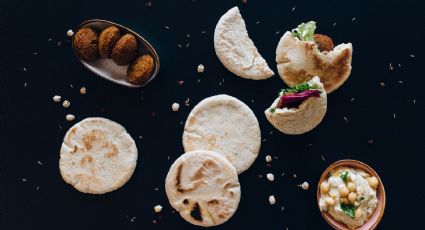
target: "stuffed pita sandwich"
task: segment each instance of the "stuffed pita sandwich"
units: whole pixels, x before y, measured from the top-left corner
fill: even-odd
[[[352,43],[343,43],[334,47],[332,39],[328,36],[320,34],[315,34],[316,25],[314,21],[309,22],[301,24],[291,32],[287,31],[280,40],[276,52],[276,58],[278,73],[287,85],[294,86],[309,80],[314,76],[319,76],[327,93],[331,93],[342,85],[348,78],[351,72],[352,50]]]
[[[265,112],[265,114],[268,120],[275,128],[284,133],[293,135],[305,133],[313,129],[322,121],[327,109],[327,96],[323,85],[320,81],[319,77],[315,76],[309,81],[287,89],[282,89],[277,99],[273,103]]]

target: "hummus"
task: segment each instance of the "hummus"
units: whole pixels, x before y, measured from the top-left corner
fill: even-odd
[[[352,229],[362,226],[365,222],[374,212],[378,202],[376,192],[378,182],[377,178],[370,175],[362,170],[344,167],[339,167],[332,171],[327,179],[321,182],[320,187],[321,196],[319,202],[320,210],[328,212],[335,220],[342,222]]]

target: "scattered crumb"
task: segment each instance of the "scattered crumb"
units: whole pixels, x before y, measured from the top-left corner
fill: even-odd
[[[197,82],[198,83],[202,80],[200,79],[198,79]],[[221,86],[221,83],[220,84]]]
[[[247,4],[249,2],[246,0],[241,0],[242,3]]]
[[[357,19],[354,17],[353,16],[352,21],[355,21]]]
[[[280,31],[276,31],[275,34],[276,35],[280,33]]]
[[[199,73],[203,73],[205,69],[205,67],[201,64],[199,64],[197,68],[197,72]]]
[[[417,103],[416,102],[415,98],[414,100],[413,98],[413,104]]]
[[[373,144],[374,143],[373,139],[369,139],[367,142],[369,143],[367,144]]]
[[[70,102],[68,100],[64,100],[63,103],[63,107],[66,108],[70,107]]]
[[[274,175],[272,173],[268,173],[266,176],[269,181],[274,181]]]
[[[53,101],[57,103],[61,101],[61,96],[57,95],[56,95],[54,96],[53,97]]]
[[[187,43],[186,46],[187,49],[190,45],[190,43]]]
[[[68,37],[72,37],[74,34],[74,32],[70,29],[69,29],[66,34]]]
[[[411,54],[410,56],[411,58],[415,58],[415,55]]]
[[[148,7],[152,7],[152,2],[150,1],[144,4]]]
[[[70,84],[70,88],[74,88],[73,84]]]
[[[385,87],[385,83],[383,82],[381,82],[380,85],[381,87]]]
[[[26,67],[23,67],[23,71],[26,72],[27,72],[27,71]]]
[[[344,119],[347,124],[348,124],[348,118],[344,116]]]
[[[207,33],[206,32],[205,30],[200,32],[203,34]]]
[[[333,26],[336,26],[337,23],[335,22],[334,21]]]
[[[179,48],[183,47],[179,44],[177,44]]]
[[[180,106],[179,103],[173,103],[172,106],[172,111],[177,112],[178,111]]]
[[[141,139],[143,139],[143,137],[141,135],[137,136]]]
[[[135,222],[136,218],[137,217],[131,217],[130,220],[130,222]]]
[[[394,112],[393,114],[393,118],[395,119],[396,118],[396,114]]]
[[[168,30],[171,28],[168,26],[164,26],[165,29]]]
[[[66,116],[66,120],[69,121],[73,121],[75,118],[75,116],[71,114],[67,114]]]
[[[60,47],[62,46],[62,42],[58,41],[60,42],[57,42],[57,46]]]
[[[274,195],[270,195],[268,199],[269,199],[269,201],[270,205],[274,205],[276,203],[276,199],[275,199]]]
[[[285,172],[283,172],[282,171],[281,176],[284,176],[285,174]]]
[[[307,190],[309,189],[309,183],[308,182],[304,182],[300,185],[299,185],[302,189]]]
[[[25,182],[28,180],[24,178],[23,179],[22,177],[22,181]]]
[[[37,163],[41,166],[43,166],[43,163],[42,162],[38,160]]]
[[[272,157],[269,155],[267,155],[266,158],[265,158],[267,163],[271,162],[272,161]]]
[[[85,87],[81,87],[80,90],[81,95],[82,94],[86,94],[87,93],[87,89]]]
[[[296,178],[297,178],[297,176],[294,172],[293,177]]]
[[[356,97],[355,99],[354,97],[350,99],[351,102],[355,101]]]
[[[398,83],[402,84],[405,83],[401,80],[399,80]]]
[[[187,37],[190,38],[190,34],[186,34]]]
[[[153,189],[155,190],[153,191],[159,191],[159,188],[157,187]]]
[[[157,205],[154,207],[154,211],[157,213],[161,212],[163,208],[161,205]]]
[[[190,103],[190,98],[187,98],[187,100],[185,100],[184,104],[186,105],[184,106],[188,106],[186,107],[190,106],[189,101]]]
[[[260,22],[261,21],[256,21],[256,24],[259,24]]]
[[[296,7],[295,4],[292,9],[292,11],[295,11]]]
[[[176,82],[181,86],[184,84],[184,81],[182,80]]]
[[[394,70],[394,68],[391,62],[389,64],[389,70],[392,71]]]
[[[325,160],[325,159],[322,153],[321,156],[321,157],[324,162]]]

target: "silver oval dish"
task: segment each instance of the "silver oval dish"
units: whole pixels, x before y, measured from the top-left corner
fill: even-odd
[[[99,19],[90,19],[92,20],[87,20],[82,23],[76,28],[75,33],[80,29],[88,27],[93,29],[100,33],[104,29],[110,26],[114,26],[118,27],[122,35],[127,34],[131,34],[135,36],[137,40],[138,49],[139,55],[148,54],[152,56],[154,60],[154,69],[151,75],[143,84],[133,84],[127,80],[127,71],[128,65],[123,66],[119,66],[114,63],[112,59],[108,59],[100,58],[94,61],[87,61],[79,57],[75,49],[74,44],[74,36],[72,36],[72,46],[74,53],[80,62],[88,69],[92,72],[101,77],[108,80],[120,85],[133,88],[137,88],[146,86],[148,84],[158,75],[160,67],[160,61],[158,55],[152,45],[145,39],[140,35],[128,28],[119,24],[105,20]]]

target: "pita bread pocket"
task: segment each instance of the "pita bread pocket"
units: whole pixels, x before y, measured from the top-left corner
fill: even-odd
[[[319,77],[315,76],[309,81],[291,88],[282,90],[279,96],[265,112],[266,117],[273,126],[280,131],[286,134],[302,134],[313,129],[322,121],[327,109],[327,95],[322,83],[320,81]]]
[[[343,43],[334,47],[332,39],[326,35],[314,34],[316,27],[315,22],[311,21],[310,22],[301,24],[291,32],[287,31],[281,38],[278,44],[276,52],[276,58],[278,73],[287,85],[294,86],[310,80],[314,76],[319,76],[321,81],[324,85],[325,90],[328,94],[339,88],[348,78],[351,72],[352,54],[353,50],[351,42],[346,44]]]
[[[214,45],[216,53],[221,62],[228,70],[236,75],[246,79],[259,80],[266,79],[274,75],[274,73],[268,66],[266,62],[259,53],[253,42],[249,37],[245,23],[239,11],[238,7],[233,7],[220,18],[216,26],[214,36]]]
[[[210,97],[203,100],[193,108],[186,121],[183,134],[183,145],[186,152],[197,150],[206,150],[213,151],[222,155],[234,165],[239,174],[248,169],[253,163],[257,157],[261,146],[261,133],[259,124],[255,115],[249,107],[241,101],[234,97],[222,94]]]
[[[109,192],[119,188],[125,184],[131,177],[135,169],[137,162],[138,153],[135,142],[122,126],[115,122],[104,118],[95,117],[85,119],[71,127],[65,136],[60,152],[59,168],[63,179],[79,191],[84,193],[101,194]]]
[[[225,222],[233,216],[237,209],[239,204],[241,193],[240,187],[236,170],[229,161],[219,154],[213,152],[202,150],[196,150],[198,151],[188,152],[180,156],[172,165],[167,175],[165,186],[167,196],[172,207],[180,213],[181,217],[192,224],[206,227],[219,225]]]

